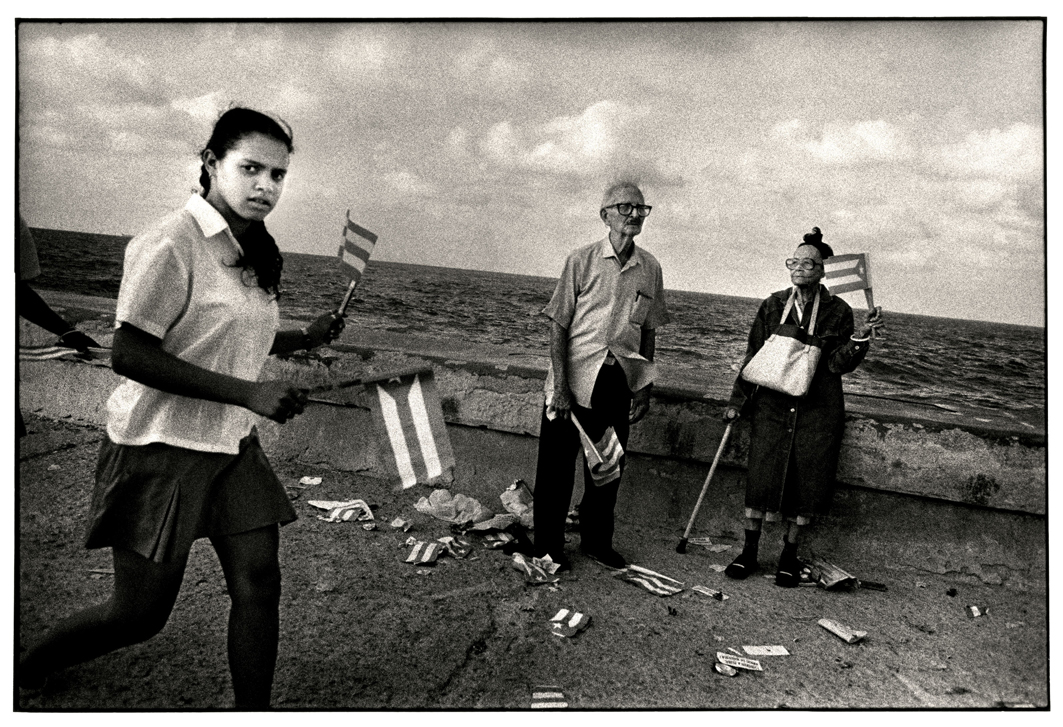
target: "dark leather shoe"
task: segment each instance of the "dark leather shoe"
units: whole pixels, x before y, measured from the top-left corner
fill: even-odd
[[[802,565],[795,555],[787,555],[785,552],[780,558],[774,584],[781,587],[790,588],[799,586]]]
[[[627,562],[623,556],[611,548],[606,549],[581,550],[582,554],[590,559],[604,566],[615,569],[622,569],[627,567]]]
[[[755,558],[750,556],[743,552],[724,570],[725,575],[733,579],[741,580],[746,578],[754,573],[758,570],[758,565]]]

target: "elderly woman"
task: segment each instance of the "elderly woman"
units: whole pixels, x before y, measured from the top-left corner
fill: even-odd
[[[825,514],[830,504],[844,425],[844,406],[841,376],[856,369],[868,351],[872,331],[884,325],[879,307],[867,312],[864,324],[855,331],[853,311],[847,303],[819,283],[824,276],[824,261],[834,254],[829,245],[823,243],[819,228],[813,228],[786,263],[794,287],[774,293],[762,302],[750,331],[744,367],[762,347],[769,336],[783,323],[782,316],[791,295],[795,298],[786,322],[808,330],[810,320],[815,314],[814,335],[822,341],[822,353],[807,393],[799,398],[749,383],[739,375],[723,417],[729,421],[745,415],[752,420],[745,505],[745,542],[743,551],[724,571],[731,578],[743,579],[757,570],[758,547],[763,520],[788,522],[775,580],[776,586],[793,587],[799,583],[800,563],[796,555],[799,532],[815,516]],[[814,313],[817,295],[819,299],[818,312]]]

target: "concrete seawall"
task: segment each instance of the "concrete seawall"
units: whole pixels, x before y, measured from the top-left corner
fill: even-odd
[[[1046,438],[1043,424],[999,419],[912,403],[850,395],[834,512],[814,531],[810,545],[835,557],[860,559],[870,550],[879,558],[934,572],[961,572],[983,581],[1032,588],[1044,587],[1046,554]],[[423,365],[433,367],[458,465],[453,489],[493,504],[500,490],[517,476],[532,481],[546,362],[545,352],[512,350],[358,329],[353,320],[340,343],[312,354],[270,360],[265,374],[313,386]],[[684,526],[724,430],[718,414],[730,390],[730,377],[715,378],[666,371],[654,391],[651,414],[631,432],[629,473],[620,505],[630,520],[663,522],[662,536],[670,537]],[[270,455],[351,472],[383,475],[385,455],[375,437],[371,417],[355,389],[343,397],[329,395],[336,405],[316,404],[283,428],[268,422],[261,427],[263,443]],[[59,361],[20,363],[22,409],[102,427],[105,400],[119,381],[106,366]],[[745,460],[748,450],[748,424],[740,421],[730,440],[710,498],[699,517],[698,530],[706,533],[739,532]],[[109,345],[114,306],[111,300],[45,292],[43,297],[105,345]],[[54,339],[24,323],[22,343],[50,343]]]

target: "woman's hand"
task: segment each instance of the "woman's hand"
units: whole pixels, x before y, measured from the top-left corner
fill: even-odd
[[[867,311],[864,325],[855,333],[855,338],[866,338],[870,336],[873,331],[877,331],[885,325],[881,306],[877,306],[873,309]]]
[[[723,415],[723,420],[728,422],[732,422],[736,420],[740,417],[740,413],[738,409],[734,407],[729,406],[724,409]]]
[[[312,349],[313,348],[330,343],[340,336],[345,327],[345,319],[336,312],[336,310],[328,313],[323,314],[313,321],[307,329],[307,335]]]
[[[298,414],[303,413],[309,391],[295,387],[284,381],[266,381],[254,384],[245,407],[258,414],[283,424]]]

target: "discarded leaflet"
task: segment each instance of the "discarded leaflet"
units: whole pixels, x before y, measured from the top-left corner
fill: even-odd
[[[739,674],[734,668],[726,664],[721,663],[717,662],[714,666],[715,670],[722,675],[730,677],[735,677]]]
[[[974,605],[970,605],[966,607],[966,611],[969,618],[977,618],[986,615],[988,610]]]
[[[810,570],[810,578],[826,590],[836,589],[846,587],[855,587],[857,580],[855,576],[824,560],[814,557],[808,563]]]
[[[469,527],[470,530],[477,531],[504,530],[518,521],[517,516],[512,514],[499,514],[474,524]]]
[[[363,500],[357,499],[346,501],[308,501],[308,504],[319,509],[327,510],[328,514],[324,516],[318,514],[317,518],[329,522],[337,522],[354,520],[361,521],[373,520],[374,516],[369,505]]]
[[[491,517],[493,513],[487,510],[476,500],[462,494],[452,495],[448,489],[436,489],[427,497],[422,497],[414,506],[416,510],[442,520],[458,524],[473,523],[478,523]]]
[[[848,643],[852,644],[860,641],[867,635],[867,631],[860,631],[851,629],[831,619],[819,619],[818,624]]]
[[[731,667],[753,671],[764,671],[759,660],[751,659],[722,652],[717,652],[717,660],[721,663]]]
[[[589,615],[563,608],[550,620],[551,632],[555,635],[560,637],[567,638],[574,637],[589,626],[591,619]]]
[[[483,536],[485,547],[492,549],[500,549],[506,544],[515,540],[514,536],[508,533],[502,532],[498,533],[488,533]]]
[[[526,483],[521,479],[517,479],[500,495],[500,499],[507,512],[517,517],[522,525],[527,528],[533,528],[533,496]]]
[[[731,549],[733,545],[727,544],[719,544],[713,543],[709,537],[695,537],[688,540],[691,545],[698,545],[707,548],[709,551],[717,553],[726,551]]]
[[[671,596],[684,590],[684,584],[681,582],[664,575],[636,565],[631,565],[615,574],[615,578],[640,586],[654,594],[663,597]]]
[[[305,486],[311,486],[321,484],[323,478],[319,476],[304,476],[299,480],[299,484]]]
[[[747,655],[754,656],[787,656],[791,654],[784,645],[743,645],[742,648]]]

